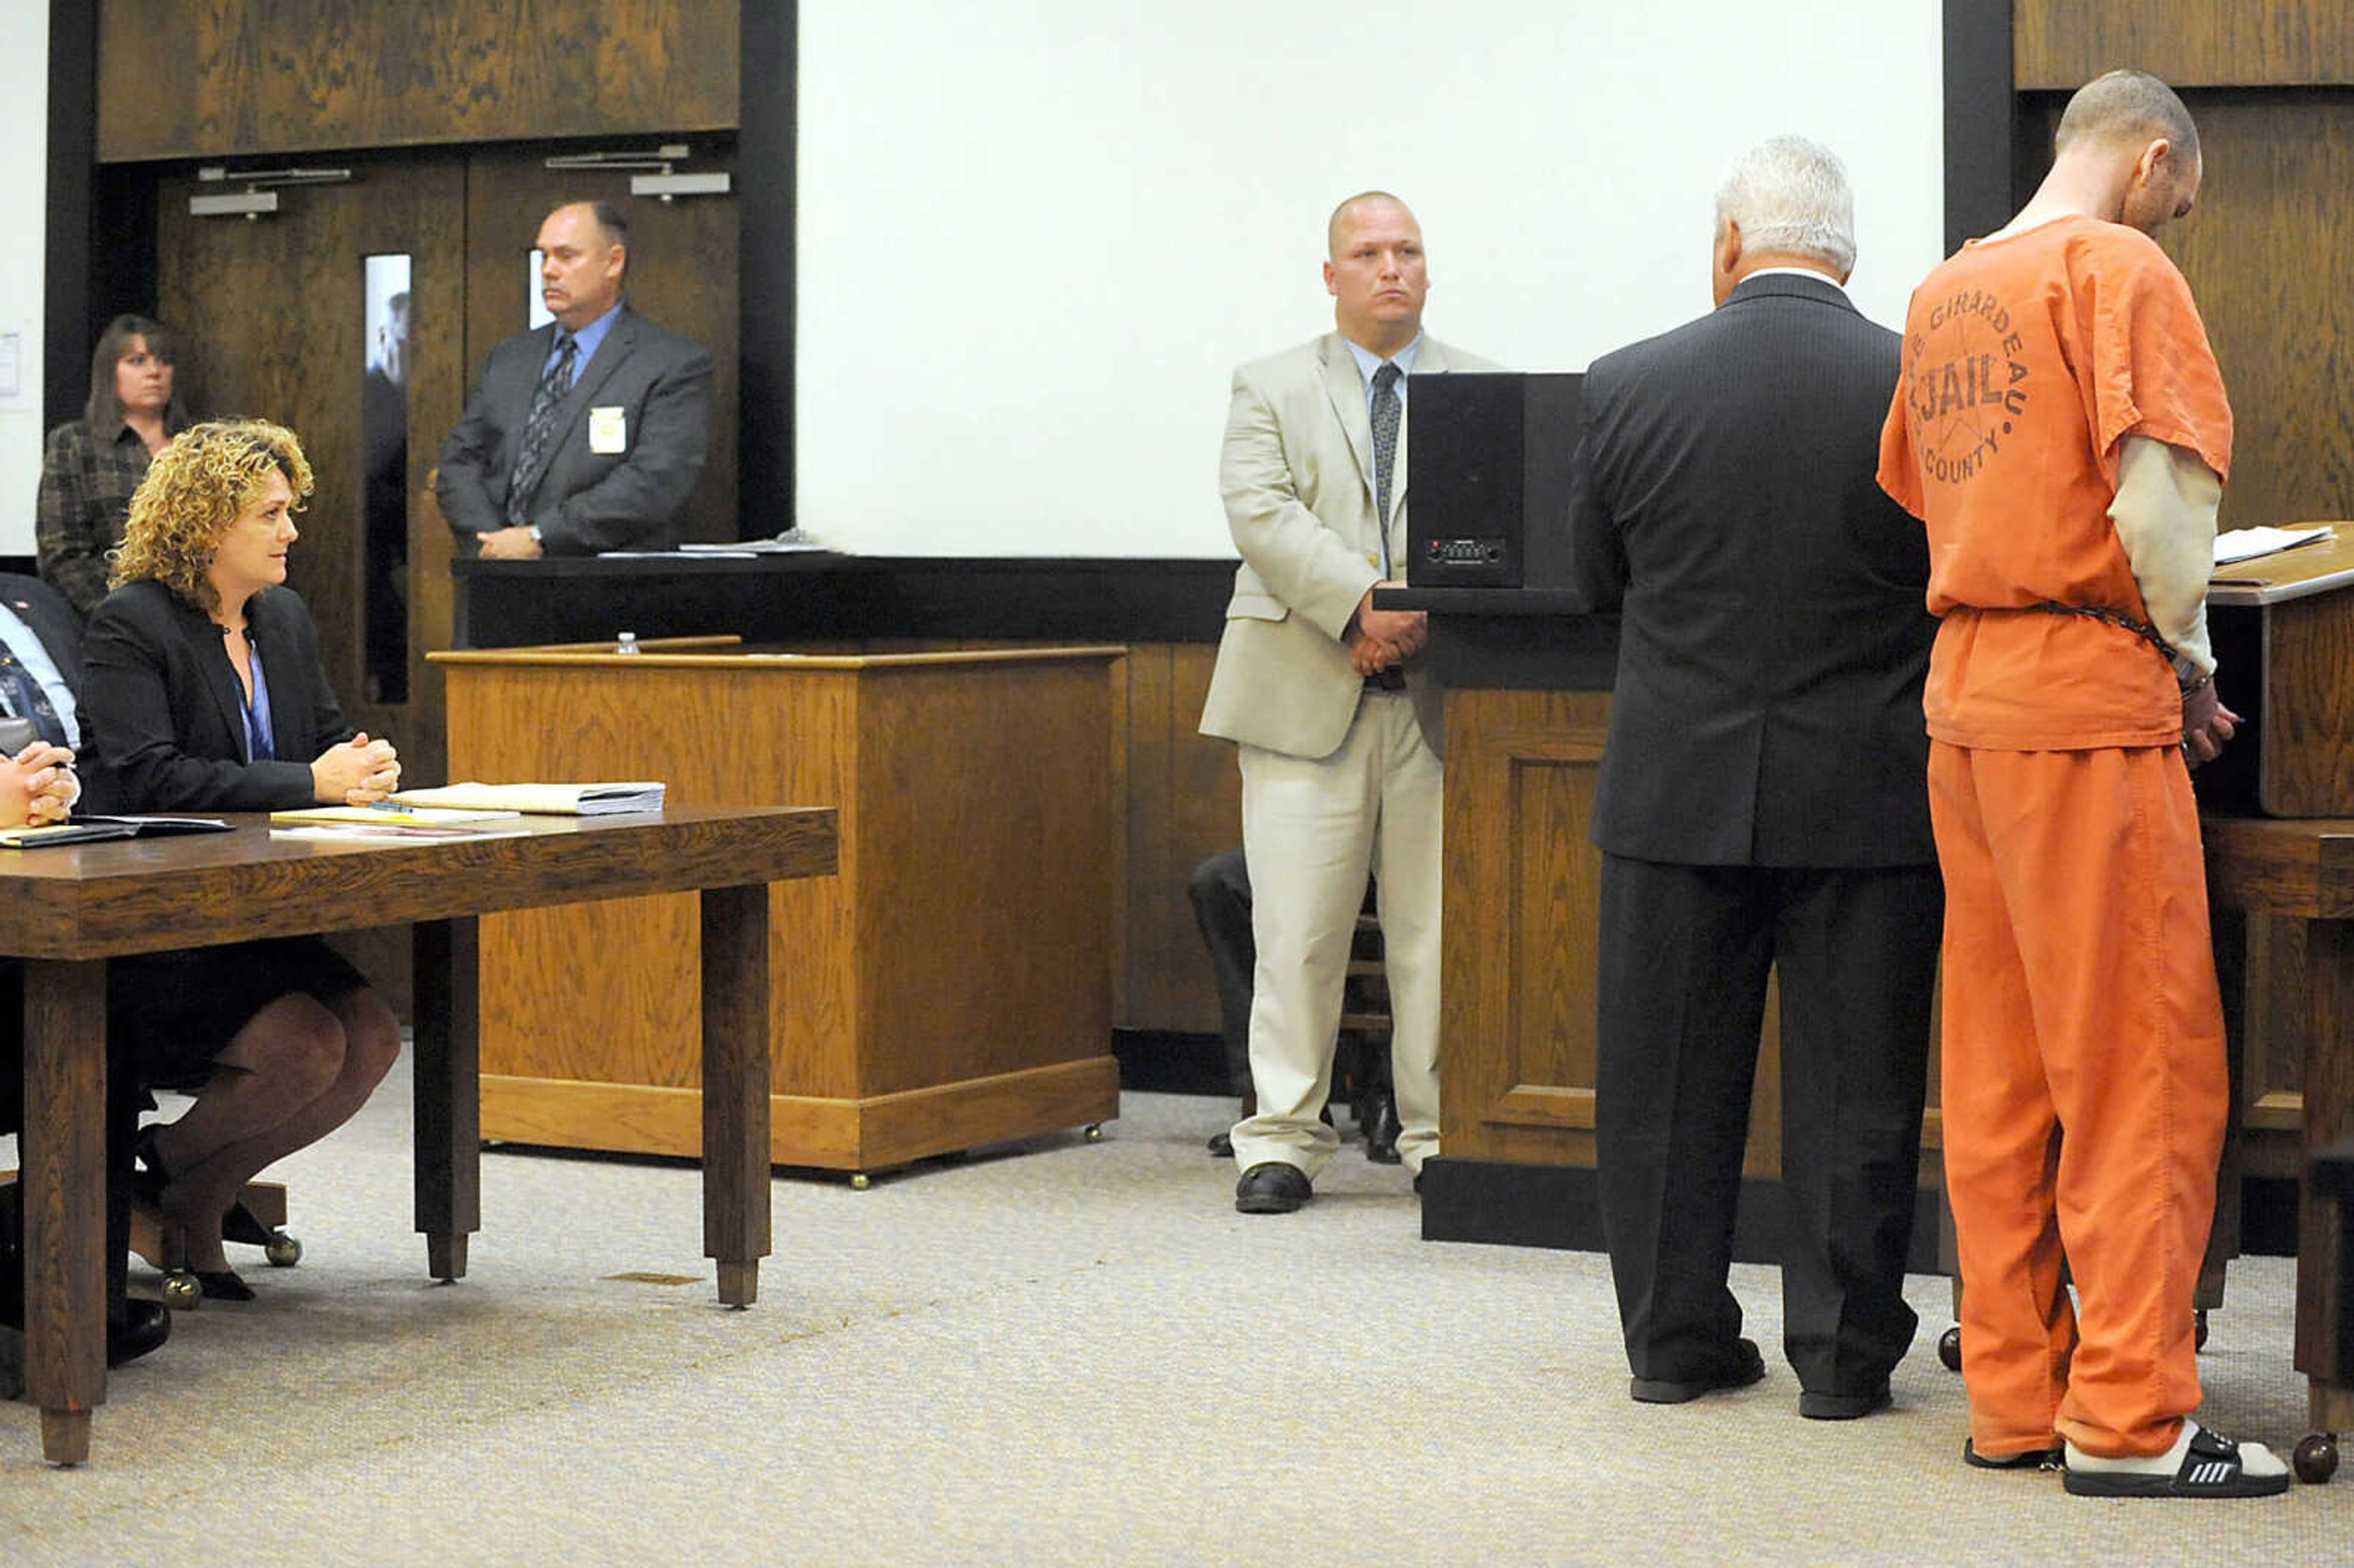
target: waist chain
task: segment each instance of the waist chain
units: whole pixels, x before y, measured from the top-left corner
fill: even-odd
[[[2179,655],[2152,623],[2136,619],[2119,610],[2106,607],[2069,605],[2053,600],[2045,600],[2025,607],[2031,611],[2077,616],[2100,621],[2126,630],[2153,646],[2171,667],[2179,668]]]

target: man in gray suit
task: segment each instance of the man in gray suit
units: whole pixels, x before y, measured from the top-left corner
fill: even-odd
[[[1416,1174],[1437,1146],[1441,774],[1437,699],[1412,664],[1426,632],[1421,613],[1374,609],[1371,589],[1401,577],[1405,547],[1405,373],[1494,367],[1421,334],[1428,277],[1418,224],[1395,196],[1373,191],[1345,200],[1330,218],[1324,277],[1339,330],[1235,373],[1220,485],[1240,565],[1200,729],[1238,743],[1245,847],[1254,886],[1253,927],[1257,952],[1249,1031],[1257,1112],[1233,1128],[1239,1212],[1289,1213],[1304,1204],[1338,1138],[1320,1118],[1330,1086],[1350,943],[1370,871],[1375,872],[1393,1016],[1392,1061],[1402,1161]]]
[[[1916,1327],[1901,1290],[1912,1223],[1942,896],[1929,823],[1922,691],[1935,624],[1925,609],[1928,559],[1922,533],[1876,486],[1879,429],[1897,377],[1898,336],[1861,317],[1842,288],[1854,262],[1852,198],[1838,159],[1800,138],[1776,138],[1736,159],[1718,190],[1712,313],[1596,361],[1583,384],[1589,421],[1574,488],[1571,556],[1585,609],[1624,611],[1614,704],[1591,833],[1604,853],[1598,938],[1597,1183],[1637,1401],[1675,1404],[1764,1375],[1727,1281],[1767,971],[1778,971],[1781,1003],[1784,1345],[1809,1418],[1854,1418],[1889,1404],[1889,1375]]]
[[[555,323],[504,341],[491,352],[478,389],[441,450],[436,490],[445,518],[461,539],[474,538],[483,558],[524,559],[617,549],[666,549],[681,542],[686,503],[708,455],[713,361],[701,348],[632,313],[622,299],[628,257],[626,219],[607,202],[567,204],[551,213],[540,228],[543,297]]]

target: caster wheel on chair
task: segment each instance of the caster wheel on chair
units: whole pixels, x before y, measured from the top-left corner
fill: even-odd
[[[1103,1141],[1104,1134],[1101,1123],[1090,1123],[1084,1126],[1083,1134],[1086,1142],[1096,1143]]]
[[[849,1184],[852,1190],[861,1192],[868,1190],[870,1183],[869,1176],[863,1172],[854,1172],[849,1179]]]
[[[1958,1325],[1949,1328],[1940,1336],[1937,1351],[1940,1361],[1947,1371],[1957,1373],[1962,1370],[1961,1332]]]
[[[2201,1308],[2195,1311],[2194,1350],[2203,1351],[2208,1341],[2210,1330],[2208,1310]]]
[[[162,1276],[161,1295],[165,1305],[175,1310],[194,1310],[201,1304],[202,1289],[192,1273],[183,1270],[168,1270]]]
[[[2308,1484],[2323,1484],[2331,1479],[2339,1462],[2336,1433],[2317,1433],[2306,1436],[2296,1446],[2293,1454],[2293,1470],[2298,1479]]]
[[[273,1233],[264,1247],[265,1257],[271,1266],[283,1268],[296,1266],[302,1255],[303,1250],[302,1241],[281,1231]]]

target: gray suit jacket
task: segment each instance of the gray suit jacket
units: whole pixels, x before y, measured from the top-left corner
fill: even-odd
[[[713,361],[699,346],[640,317],[626,305],[558,409],[555,450],[529,502],[526,522],[542,529],[542,546],[549,555],[583,555],[609,549],[665,549],[682,541],[685,506],[709,453]],[[541,371],[555,341],[552,324],[499,343],[488,357],[480,384],[440,452],[436,491],[444,516],[461,539],[505,527],[508,485]],[[591,412],[620,409],[619,450],[592,450]]]
[[[1297,348],[1243,366],[1235,375],[1219,479],[1229,525],[1242,557],[1200,726],[1202,733],[1310,759],[1330,756],[1345,739],[1363,688],[1341,640],[1365,591],[1380,579],[1381,542],[1375,513],[1370,423],[1362,377],[1345,339],[1337,331]],[[1393,574],[1402,576],[1407,544],[1406,429],[1402,425],[1393,479],[1394,503],[1388,540]],[[1425,336],[1416,357],[1415,373],[1494,369],[1497,366]],[[1415,662],[1405,671],[1419,721],[1434,751],[1440,749],[1439,701]]]

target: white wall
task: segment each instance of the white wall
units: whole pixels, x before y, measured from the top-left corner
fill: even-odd
[[[1839,151],[1857,187],[1861,258],[1852,289],[1867,315],[1898,323],[1911,285],[1942,256],[1940,7],[1795,0],[1763,7],[1737,0],[1191,0],[1181,6],[1121,0],[801,0],[797,517],[830,545],[876,555],[1231,556],[1214,483],[1231,368],[1331,328],[1331,304],[1320,279],[1325,215],[1340,197],[1370,185],[1394,190],[1417,210],[1431,260],[1430,332],[1522,369],[1565,369],[1705,311],[1713,184],[1729,156],[1766,135],[1799,131]]]
[[[0,191],[6,191],[13,221],[0,226],[0,555],[32,556],[35,548],[35,511],[43,440],[43,341],[47,192],[48,8],[47,4],[0,5]]]

